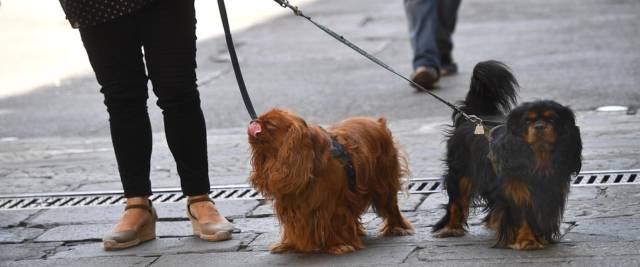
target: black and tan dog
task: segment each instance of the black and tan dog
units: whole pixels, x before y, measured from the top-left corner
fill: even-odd
[[[506,124],[494,128],[489,136],[473,134],[476,125],[453,113],[454,127],[448,134],[446,162],[447,170],[444,176],[444,181],[449,197],[445,216],[433,227],[435,237],[464,236],[470,204],[476,201],[485,203],[488,214],[484,220],[486,226],[495,230],[497,235],[496,247],[507,247],[518,250],[540,249],[557,239],[570,184],[570,176],[580,171],[582,146],[579,130],[575,123],[575,116],[569,108],[548,100],[524,103],[511,110],[516,101],[518,83],[506,65],[496,61],[480,62],[474,69],[470,90],[461,106],[463,111],[491,120],[501,120],[506,116]]]

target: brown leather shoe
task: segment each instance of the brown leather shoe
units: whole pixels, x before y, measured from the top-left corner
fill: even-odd
[[[436,84],[438,81],[440,76],[438,71],[435,67],[419,66],[415,71],[410,77],[412,81],[418,84],[426,89],[434,89]],[[412,84],[414,87],[416,86]],[[416,89],[420,89],[416,87]]]
[[[441,77],[453,75],[457,74],[458,70],[458,66],[457,65],[454,61],[452,57],[451,53],[444,53],[446,54],[441,54],[440,61],[440,75]]]
[[[125,207],[125,211],[129,209],[144,209],[151,213],[152,219],[148,223],[143,225],[138,229],[128,230],[106,234],[103,238],[103,246],[106,251],[128,248],[156,238],[155,228],[157,219],[157,214],[150,201],[149,200],[148,205],[139,204],[137,205],[128,205]]]
[[[209,198],[208,194],[207,196],[198,197],[190,198],[187,204],[187,213],[192,225],[193,234],[201,239],[208,241],[221,241],[228,240],[232,238],[232,232],[234,228],[233,224],[232,224],[225,219],[224,221],[215,223],[199,223],[198,219],[191,213],[190,206],[195,203],[208,201],[215,205],[215,202]]]

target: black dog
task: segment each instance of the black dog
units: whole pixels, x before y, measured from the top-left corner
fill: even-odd
[[[580,171],[582,146],[579,129],[575,124],[575,116],[569,108],[549,100],[524,103],[509,112],[516,101],[518,83],[506,65],[496,61],[486,61],[475,65],[470,90],[461,105],[461,110],[488,120],[502,120],[507,112],[506,123],[493,129],[488,136],[474,134],[475,124],[467,121],[458,114],[453,114],[454,127],[448,134],[446,161],[447,171],[444,176],[444,181],[449,197],[445,216],[433,227],[435,237],[464,236],[470,204],[477,200],[485,203],[488,214],[484,220],[486,226],[495,230],[497,234],[496,247],[508,247],[518,250],[540,249],[557,239],[570,184],[570,176]]]

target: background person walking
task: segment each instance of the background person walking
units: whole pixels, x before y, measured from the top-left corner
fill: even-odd
[[[441,76],[457,73],[457,66],[452,59],[453,42],[451,37],[456,25],[457,17],[457,12],[460,4],[460,0],[404,0],[405,10],[408,18],[410,38],[413,51],[413,67],[414,71],[410,78],[415,82],[428,89],[433,89]]]

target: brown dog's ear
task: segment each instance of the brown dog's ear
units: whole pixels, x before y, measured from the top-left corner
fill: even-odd
[[[298,122],[291,125],[277,154],[277,162],[274,166],[274,171],[271,175],[269,183],[270,190],[275,194],[284,194],[302,192],[311,180],[313,167],[314,158],[313,145],[309,129],[305,123]]]

